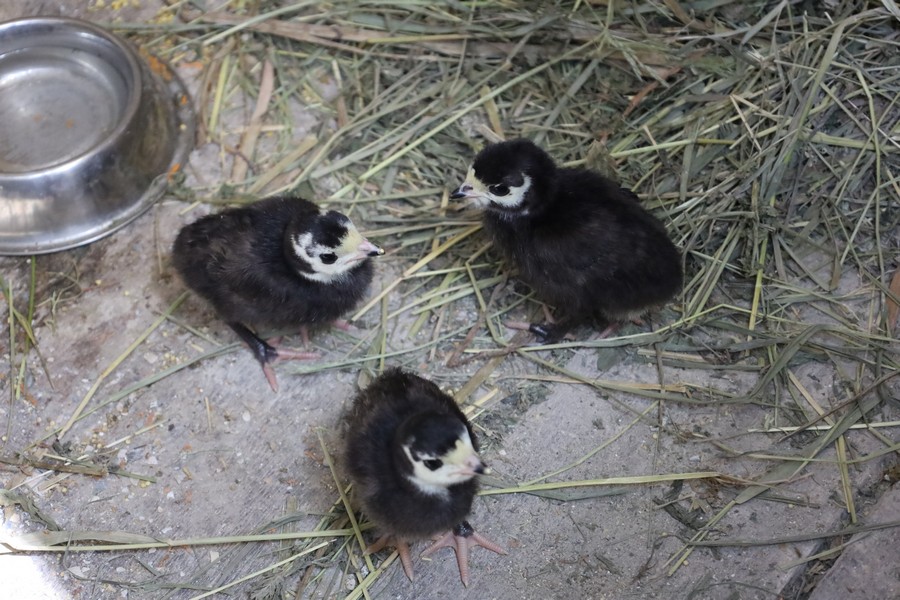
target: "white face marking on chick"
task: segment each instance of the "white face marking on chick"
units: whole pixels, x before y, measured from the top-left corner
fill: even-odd
[[[435,456],[424,454],[414,457],[409,445],[403,445],[403,450],[413,466],[413,473],[407,476],[408,480],[424,493],[431,495],[447,495],[450,486],[468,481],[476,475],[476,469],[484,469],[484,465],[475,450],[467,429],[463,429],[453,448],[442,456]]]
[[[347,232],[341,239],[340,246],[333,248],[313,242],[313,233],[307,232],[293,238],[292,243],[295,254],[311,266],[313,272],[298,271],[299,274],[307,279],[323,283],[329,283],[342,279],[346,273],[369,255],[365,248],[371,245],[359,232],[352,223],[348,222],[346,226]]]
[[[470,167],[464,184],[458,190],[471,200],[481,209],[489,208],[492,204],[508,210],[514,210],[521,207],[524,203],[525,196],[531,187],[532,179],[526,174],[522,173],[523,183],[518,186],[509,186],[502,183],[486,185],[475,175],[474,167]],[[528,214],[526,209],[522,214]]]

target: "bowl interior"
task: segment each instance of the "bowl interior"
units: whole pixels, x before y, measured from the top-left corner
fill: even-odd
[[[42,32],[21,30],[22,35],[8,35],[0,46],[0,121],[5,132],[0,138],[0,173],[27,173],[52,167],[67,162],[84,154],[107,139],[125,117],[134,93],[135,75],[133,61],[114,43],[93,33],[64,27]]]

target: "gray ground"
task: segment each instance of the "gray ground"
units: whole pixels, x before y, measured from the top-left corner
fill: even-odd
[[[31,353],[23,398],[0,405],[0,421],[12,424],[0,453],[8,457],[61,426],[97,381],[103,379],[87,409],[100,408],[74,425],[54,451],[155,478],[153,483],[117,474],[98,477],[0,465],[1,486],[29,499],[65,531],[123,531],[175,540],[244,534],[289,514],[298,518],[282,530],[312,530],[339,497],[315,432],[321,427],[332,444],[341,411],[357,389],[358,369],[350,368],[310,375],[292,375],[293,366],[278,365],[280,392],[272,394],[252,356],[242,348],[203,361],[119,399],[117,393],[140,380],[236,340],[234,335],[192,294],[106,377],[107,370],[185,289],[169,265],[168,251],[179,227],[212,209],[167,198],[115,235],[84,248],[36,258],[38,307],[35,334],[51,380]],[[740,547],[699,548],[671,575],[668,561],[701,526],[744,490],[744,486],[699,480],[616,487],[617,493],[563,501],[518,493],[478,498],[471,523],[510,551],[506,557],[475,549],[470,588],[462,588],[450,550],[415,563],[417,579],[409,583],[396,563],[378,580],[373,598],[775,598],[900,598],[900,529],[872,532],[833,563],[795,561],[857,537]],[[563,382],[531,381],[517,376],[543,373],[534,363],[511,357],[472,397],[498,390],[494,403],[478,421],[487,461],[504,482],[529,481],[574,462],[622,431],[623,436],[557,480],[713,471],[755,481],[773,463],[732,456],[704,439],[714,437],[736,451],[783,452],[816,443],[810,435],[777,444],[778,436],[733,435],[762,426],[767,410],[751,404],[651,406],[650,399]],[[184,547],[124,553],[0,556],[0,574],[7,598],[189,598],[289,556],[286,545]],[[848,523],[836,466],[824,461],[808,467],[797,480],[778,488],[776,498],[754,498],[729,510],[709,539],[769,540],[839,530]],[[899,493],[894,454],[850,469],[862,523],[896,522]],[[656,364],[632,351],[581,349],[570,357],[566,368],[585,377],[626,382],[657,382]],[[750,390],[756,378],[738,370],[713,371],[666,367],[666,384],[702,387],[710,381],[735,393]],[[822,405],[830,406],[841,378],[831,367],[812,361],[794,367],[795,375]],[[456,390],[469,380],[482,360],[455,369],[444,366],[447,344],[431,362],[423,354],[421,373]],[[365,331],[373,311],[349,333],[323,332],[313,339],[324,360],[338,360]],[[197,148],[187,169],[189,185],[222,178],[217,146]],[[26,301],[30,264],[25,258],[2,258],[0,264],[18,308]],[[71,14],[104,20],[75,1],[2,7],[0,17],[36,12]],[[11,504],[4,508],[0,531],[4,537],[44,529],[35,516]],[[327,594],[339,598],[348,590],[343,557],[316,568],[320,582],[339,581]],[[847,438],[853,455],[865,455],[885,447],[866,432],[852,432]],[[389,256],[380,262],[374,290],[388,284],[405,265]],[[266,597],[262,577],[228,591],[238,597]],[[897,419],[897,408],[888,404],[878,418]],[[401,322],[392,342],[408,346]],[[310,598],[326,593],[325,583],[310,586]],[[134,16],[143,19],[155,9],[145,2]],[[299,578],[294,574],[282,583],[292,592]],[[3,353],[9,361],[8,329],[4,329]],[[152,584],[186,584],[172,592]],[[636,414],[649,409],[648,418],[633,425]],[[0,387],[8,396],[10,379],[3,377]],[[820,457],[835,458],[831,448]]]

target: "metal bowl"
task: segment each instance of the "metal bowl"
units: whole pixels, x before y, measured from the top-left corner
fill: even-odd
[[[164,192],[168,174],[177,170],[186,160],[194,136],[194,117],[187,92],[177,76],[163,63],[153,58],[151,70],[127,43],[101,28],[77,19],[36,17],[0,22],[0,254],[21,255],[59,251],[97,240],[141,214]]]

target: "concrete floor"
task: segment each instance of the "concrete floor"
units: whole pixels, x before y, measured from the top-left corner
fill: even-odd
[[[0,465],[0,485],[28,498],[65,531],[119,531],[178,540],[245,534],[289,514],[296,519],[279,530],[310,531],[339,498],[317,437],[318,429],[334,445],[341,412],[358,387],[359,368],[345,368],[312,375],[293,375],[294,365],[278,365],[280,392],[272,394],[251,355],[241,347],[194,364],[132,393],[121,393],[131,385],[235,341],[235,336],[193,294],[172,311],[173,318],[151,327],[185,290],[169,265],[168,252],[179,227],[212,209],[165,198],[131,225],[88,247],[36,258],[36,337],[50,379],[33,353],[28,356],[24,397],[0,406],[0,422],[11,424],[0,451],[5,457],[26,448],[63,424],[98,381],[86,413],[51,451],[48,439],[31,450],[62,453],[154,478],[153,482],[114,474],[98,477]],[[702,525],[745,488],[699,480],[675,484],[631,485],[565,502],[521,493],[477,498],[472,525],[510,550],[506,557],[475,549],[469,589],[461,587],[450,550],[415,563],[417,579],[409,583],[396,563],[378,580],[372,598],[669,598],[700,599],[806,597],[829,599],[830,574],[819,580],[798,559],[824,549],[820,541],[698,549],[671,575],[667,562],[695,532],[688,516]],[[477,420],[488,463],[505,482],[529,481],[572,463],[607,441],[609,446],[560,477],[564,480],[712,471],[747,480],[757,479],[770,463],[731,455],[691,434],[723,440],[738,452],[785,452],[790,446],[769,435],[731,436],[761,425],[768,409],[750,404],[652,406],[650,400],[568,383],[531,381],[522,377],[542,372],[533,363],[511,356],[472,397],[498,390],[497,401]],[[283,545],[243,544],[137,551],[0,556],[0,575],[7,598],[189,598],[291,556]],[[779,489],[781,501],[757,498],[736,506],[717,524],[715,538],[761,540],[839,530],[846,524],[837,468],[826,462],[810,465],[797,480]],[[860,464],[851,474],[859,507],[877,523],[897,519],[896,459],[890,455]],[[656,382],[656,367],[632,351],[580,349],[569,358],[566,368],[585,377],[624,382]],[[842,598],[899,597],[897,528],[872,534],[864,544],[879,540],[884,569],[867,574],[867,581],[841,588]],[[740,370],[713,371],[666,367],[667,383],[702,386],[707,382],[736,393],[752,388],[755,378]],[[482,362],[453,369],[422,354],[399,358],[447,388],[458,389],[471,378]],[[829,406],[838,377],[829,366],[812,362],[796,366],[795,374],[823,405]],[[324,361],[339,360],[375,321],[370,313],[350,333],[324,332],[313,340]],[[297,575],[283,579],[257,577],[226,592],[238,597],[267,598],[297,587]],[[30,262],[21,258],[1,258],[0,266],[18,307],[27,302]],[[217,147],[197,148],[187,170],[189,186],[202,174],[205,185],[222,176]],[[44,530],[41,522],[6,499],[0,530],[3,537]],[[3,8],[0,17],[57,10],[101,21],[104,14],[74,8],[78,2],[40,3]],[[347,590],[342,557],[317,569],[321,583],[333,576],[340,583],[326,595],[341,598]],[[406,265],[389,255],[379,265],[374,291],[390,283]],[[846,436],[856,455],[881,450],[884,446],[862,431]],[[401,322],[390,341],[394,348],[410,347]],[[327,587],[312,585],[306,597],[324,597]],[[880,417],[897,419],[897,406],[888,405]],[[659,508],[674,501],[683,518]],[[136,8],[136,20],[154,8],[147,3]],[[653,419],[632,424],[636,414],[645,410]],[[126,355],[129,346],[150,328],[149,336]],[[12,359],[4,328],[3,360]],[[0,391],[9,396],[9,378],[2,378]],[[851,558],[842,557],[833,569],[843,568]],[[474,319],[474,306],[458,320]],[[798,448],[812,439],[791,442]]]

